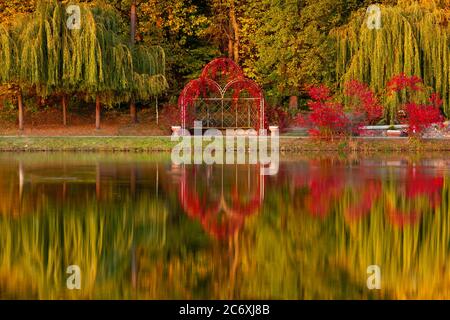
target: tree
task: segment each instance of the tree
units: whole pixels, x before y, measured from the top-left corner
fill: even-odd
[[[443,97],[444,101],[443,109],[448,114],[450,106],[450,56],[449,52],[450,32],[448,21],[450,14],[443,1],[441,7],[438,2],[423,1],[419,2],[403,1],[396,6],[381,6],[382,20],[382,29],[369,29],[365,23],[366,15],[364,10],[357,11],[347,26],[337,29],[334,33],[337,38],[337,55],[336,80],[342,82],[355,79],[368,83],[378,94],[382,93],[388,82],[393,76],[403,73],[407,76],[416,76],[421,78]],[[385,121],[393,124],[397,111],[406,97],[399,96],[397,100],[386,100]],[[428,96],[424,95],[424,99]]]
[[[17,98],[18,108],[19,130],[23,130],[24,126],[24,121],[23,90],[28,84],[27,79],[21,77],[20,72],[19,56],[21,51],[19,41],[18,30],[21,24],[17,23],[9,24],[4,23],[0,25],[0,57],[3,64],[2,68],[0,68],[0,95],[14,96]]]
[[[16,19],[19,14],[25,13],[29,13],[33,12],[36,4],[36,0],[10,0],[6,1],[0,1],[0,21],[4,21]]]
[[[62,98],[64,109],[66,105],[66,97],[70,94],[76,94],[88,101],[96,100],[96,128],[100,129],[100,112],[102,102],[108,105],[128,101],[132,95],[140,99],[147,99],[151,96],[159,94],[167,88],[167,83],[164,75],[165,69],[164,65],[165,57],[160,47],[151,47],[147,48],[135,47],[131,48],[122,33],[123,27],[116,12],[111,6],[98,2],[80,5],[82,19],[81,28],[70,30],[65,26],[68,16],[62,4],[54,0],[40,2],[35,12],[30,16],[24,17],[13,31],[17,34],[17,55],[9,74],[5,71],[2,77],[2,82],[26,84],[37,96],[58,96]],[[2,46],[6,46],[10,37],[2,36]],[[19,120],[22,112],[21,99],[19,99]]]
[[[198,77],[204,65],[221,54],[218,44],[212,39],[207,31],[212,22],[210,15],[209,1],[203,0],[199,1],[185,0],[151,0],[140,3],[137,15],[138,19],[136,40],[144,45],[152,45],[159,44],[167,53],[167,71],[169,87],[168,100],[174,102],[187,81]]]

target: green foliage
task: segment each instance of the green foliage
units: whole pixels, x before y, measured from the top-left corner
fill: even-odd
[[[346,22],[350,12],[361,4],[356,1],[341,1],[321,0],[317,1],[281,0],[276,1],[261,0],[250,3],[244,20],[244,29],[248,31],[249,42],[254,45],[255,51],[244,64],[253,76],[268,89],[271,94],[276,96],[297,95],[301,93],[305,93],[307,85],[322,83],[331,84],[333,79],[334,67],[334,46],[328,34],[331,29]]]
[[[80,4],[81,12],[81,30],[71,30],[66,27],[68,16],[63,5],[55,1],[41,1],[33,14],[22,18],[14,28],[2,27],[0,35],[2,57],[6,62],[6,66],[0,75],[0,82],[9,84],[14,80],[23,88],[34,91],[38,96],[44,96],[75,93],[88,100],[93,100],[98,94],[104,103],[111,104],[129,100],[133,92],[137,99],[147,100],[152,96],[159,95],[168,87],[164,74],[165,55],[161,47],[131,48],[123,35],[123,26],[117,13],[112,7],[99,1],[87,4]]]
[[[433,5],[413,3],[393,7],[389,6],[382,6],[382,28],[378,30],[370,30],[365,23],[366,16],[363,10],[357,12],[349,24],[335,32],[337,39],[337,48],[336,81],[344,83],[352,79],[357,79],[368,83],[377,93],[381,94],[392,76],[403,73],[409,76],[414,75],[423,78],[425,84],[430,86],[444,98],[444,110],[447,114],[450,109],[450,27],[445,23],[449,17],[449,11]],[[402,100],[390,97],[385,102],[387,109],[386,117],[387,121],[392,122]]]
[[[450,106],[448,0],[388,0],[378,1],[383,7],[383,28],[380,32],[364,29],[365,10],[374,1],[314,0],[136,0],[137,18],[136,46],[129,45],[131,0],[80,0],[85,21],[80,31],[69,31],[64,26],[66,14],[63,8],[72,1],[46,1],[46,10],[34,0],[1,1],[0,56],[7,67],[0,71],[0,82],[6,85],[0,89],[0,94],[15,92],[17,85],[27,87],[30,94],[49,95],[74,92],[90,101],[96,94],[109,104],[126,101],[132,96],[143,102],[163,92],[168,93],[160,102],[175,101],[182,88],[189,80],[197,77],[205,64],[217,56],[236,56],[235,47],[237,47],[238,61],[247,76],[255,80],[264,87],[269,102],[282,105],[290,95],[298,95],[300,104],[304,104],[308,86],[322,83],[336,90],[346,81],[353,78],[366,82],[380,94],[389,78],[402,72],[419,76],[444,98],[444,110],[448,113]],[[386,116],[389,120],[401,101],[383,101],[390,111]],[[15,59],[26,59],[12,68]],[[237,23],[233,27],[233,15]],[[237,27],[239,38],[235,39]]]
[[[138,19],[137,40],[144,45],[152,45],[157,44],[162,46],[167,55],[167,78],[169,85],[169,97],[177,98],[184,85],[191,79],[198,77],[204,65],[214,58],[221,55],[221,53],[216,43],[211,43],[206,32],[211,24],[211,19],[207,16],[208,12],[207,1],[175,0],[151,0],[138,2]]]

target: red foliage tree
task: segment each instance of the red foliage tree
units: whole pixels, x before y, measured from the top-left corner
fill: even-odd
[[[409,103],[405,105],[406,117],[406,121],[409,126],[409,133],[412,135],[420,135],[429,127],[434,124],[443,123],[444,119],[441,113],[440,109],[432,105],[424,105],[413,103]]]
[[[408,130],[411,135],[422,135],[425,130],[434,124],[443,123],[444,118],[440,111],[443,102],[438,93],[433,93],[429,99],[429,104],[421,104],[411,101],[407,103],[402,107],[405,115],[403,122],[408,124],[409,128]],[[406,89],[410,89],[413,92],[422,91],[422,79],[416,76],[411,76],[409,77],[402,73],[402,74],[395,76],[388,82],[387,87],[388,95],[389,95],[395,92],[399,92]]]
[[[338,135],[342,135],[348,132],[349,121],[344,112],[343,107],[341,104],[331,101],[330,89],[323,85],[318,87],[311,87],[308,92],[312,100],[307,103],[311,111],[306,120],[304,116],[299,116],[297,120],[298,124],[310,123],[312,126],[309,131],[310,135],[324,137],[332,137]]]
[[[383,114],[383,107],[380,103],[372,90],[365,84],[356,80],[353,80],[345,84],[345,95],[351,99],[350,103],[350,107],[356,117],[362,117],[364,122],[368,124],[374,124],[382,118]]]
[[[408,77],[403,73],[400,74],[395,76],[388,82],[387,87],[388,94],[392,94],[394,92],[398,92],[404,89],[408,88],[414,91],[420,91],[422,90],[421,83],[422,85],[422,80],[421,78],[416,76],[412,76]]]

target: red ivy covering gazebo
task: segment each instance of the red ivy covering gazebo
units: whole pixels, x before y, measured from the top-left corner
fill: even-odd
[[[202,121],[202,128],[233,129],[239,128],[248,129],[252,128],[257,130],[265,128],[265,115],[264,110],[265,106],[263,90],[253,81],[244,77],[242,69],[232,60],[228,58],[218,58],[213,60],[205,66],[200,77],[189,82],[181,92],[178,103],[180,109],[181,127],[184,129],[190,129],[194,127],[194,121]]]

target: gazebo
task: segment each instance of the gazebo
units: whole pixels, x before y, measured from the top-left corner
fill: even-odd
[[[204,129],[214,128],[223,130],[226,129],[252,129],[259,130],[265,128],[265,115],[264,111],[265,105],[263,90],[253,81],[244,77],[242,69],[232,60],[228,58],[218,58],[213,60],[204,67],[200,77],[189,82],[185,87],[180,95],[178,103],[180,109],[181,127],[188,130],[194,128],[194,121],[201,121]]]

